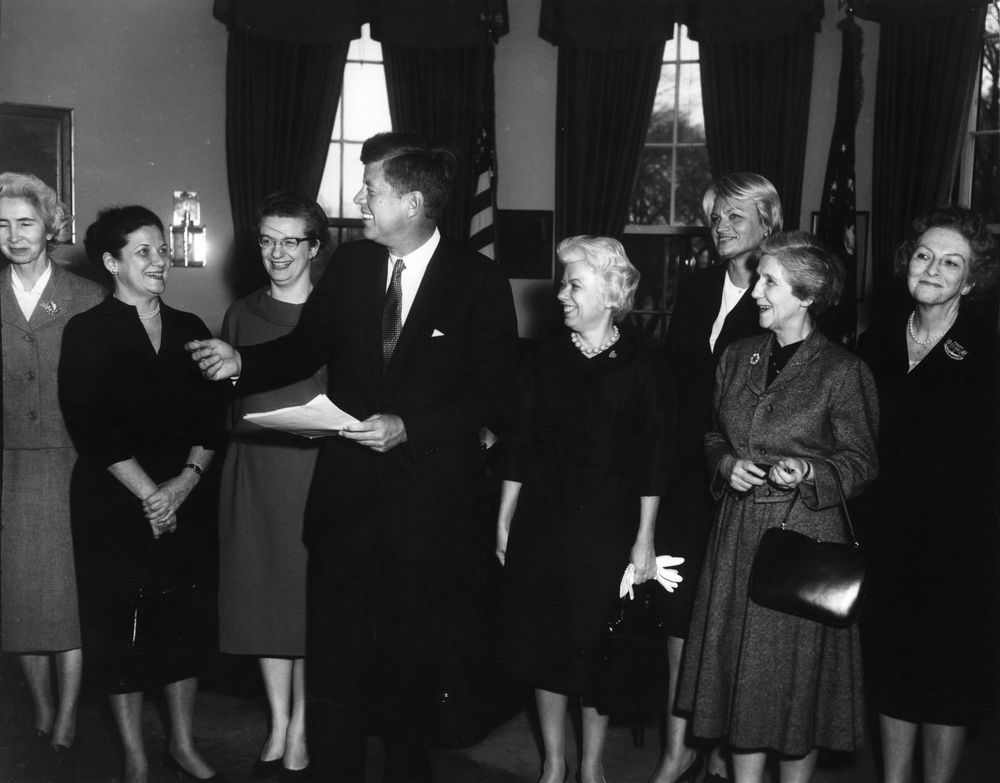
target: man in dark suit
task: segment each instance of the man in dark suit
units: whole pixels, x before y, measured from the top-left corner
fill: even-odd
[[[496,424],[516,355],[516,322],[509,283],[495,263],[442,237],[436,225],[449,193],[455,156],[413,134],[387,133],[368,138],[363,147],[364,186],[354,199],[363,212],[365,240],[341,245],[305,306],[298,327],[284,339],[238,350],[216,340],[191,344],[192,356],[210,379],[238,377],[236,393],[281,385],[327,364],[331,401],[362,421],[323,441],[308,500],[304,536],[309,552],[307,674],[309,748],[315,780],[355,783],[364,779],[365,715],[374,700],[375,684],[386,691],[387,782],[430,781],[431,772],[422,734],[444,638],[454,615],[465,607],[472,554],[475,488],[480,464],[478,428]]]

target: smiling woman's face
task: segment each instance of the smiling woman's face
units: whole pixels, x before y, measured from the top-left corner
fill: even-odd
[[[283,240],[303,238],[306,232],[305,219],[297,217],[264,216],[261,220],[259,231],[260,238],[267,237],[270,241],[270,248],[261,248],[262,262],[271,281],[272,288],[291,287],[309,275],[311,260],[318,254],[319,242],[300,241],[291,249],[286,249],[283,245]]]
[[[710,214],[710,224],[711,235],[720,258],[728,260],[748,255],[759,247],[767,232],[754,201],[737,199],[727,200],[718,196]]]
[[[123,301],[133,304],[148,300],[163,293],[166,287],[166,281],[170,264],[170,254],[161,232],[156,226],[144,226],[128,235],[125,246],[119,251],[117,258],[110,253],[104,253],[105,265],[114,277],[117,297]]]
[[[918,303],[926,305],[938,305],[953,302],[971,290],[969,282],[972,249],[970,243],[958,232],[948,227],[933,227],[924,232],[917,242],[907,267],[907,284],[911,297]]]
[[[18,197],[0,197],[0,251],[12,264],[26,266],[45,260],[47,256],[47,243],[52,235],[46,229],[44,222],[32,204],[26,199]]]

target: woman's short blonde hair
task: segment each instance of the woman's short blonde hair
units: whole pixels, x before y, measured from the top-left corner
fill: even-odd
[[[58,245],[68,242],[72,235],[72,216],[62,202],[58,200],[56,192],[33,174],[17,172],[2,172],[0,176],[0,197],[20,198],[29,202],[38,214],[44,225],[46,234],[52,235],[47,244],[47,250],[50,254]]]
[[[728,202],[735,200],[751,201],[755,204],[761,223],[771,234],[781,232],[783,225],[783,215],[780,197],[774,185],[766,178],[759,174],[748,172],[741,172],[723,176],[713,182],[706,191],[703,198],[703,211],[707,226],[711,224],[711,214],[716,200],[720,197]]]
[[[620,321],[633,309],[635,293],[640,279],[640,273],[629,260],[621,243],[613,238],[587,235],[579,235],[566,238],[560,242],[557,248],[558,259],[564,266],[576,262],[586,263],[595,273],[602,282],[601,295],[607,305],[611,308],[613,321]]]

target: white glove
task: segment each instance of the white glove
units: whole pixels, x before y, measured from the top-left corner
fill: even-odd
[[[679,565],[685,562],[684,558],[665,555],[655,557],[657,567],[656,580],[667,592],[673,592],[683,579],[675,569],[670,567]],[[630,563],[625,570],[619,586],[619,597],[623,598],[627,593],[630,599],[634,601],[634,578],[635,566]]]
[[[656,557],[657,570],[656,577],[657,582],[668,592],[673,592],[677,586],[684,579],[679,574],[676,569],[671,567],[679,565],[685,562],[685,558],[664,555]]]

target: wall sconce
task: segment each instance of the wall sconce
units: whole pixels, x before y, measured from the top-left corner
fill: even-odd
[[[194,267],[205,267],[207,259],[207,235],[205,226],[201,224],[200,207],[196,191],[173,191],[174,206],[172,222],[170,228],[170,247],[173,266]]]

